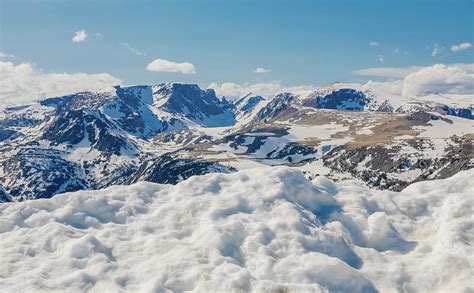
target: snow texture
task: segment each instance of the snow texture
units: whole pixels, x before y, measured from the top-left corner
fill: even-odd
[[[0,292],[76,291],[111,292],[123,291],[144,292],[189,291],[211,292],[216,290],[346,292],[466,292],[473,290],[474,258],[473,177],[474,171],[464,171],[448,179],[415,183],[400,193],[372,190],[355,181],[335,183],[321,176],[309,182],[300,171],[284,167],[250,169],[231,174],[211,174],[193,177],[174,186],[142,182],[128,186],[114,186],[103,190],[66,193],[47,200],[0,204]]]

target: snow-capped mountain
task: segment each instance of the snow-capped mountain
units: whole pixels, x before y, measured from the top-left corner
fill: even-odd
[[[212,172],[228,172],[264,165],[287,165],[303,170],[310,178],[323,174],[338,179],[359,178],[371,186],[399,190],[416,181],[448,177],[460,171],[473,168],[472,141],[473,125],[472,108],[466,104],[446,103],[448,97],[430,94],[403,101],[377,95],[368,90],[335,85],[304,93],[282,93],[270,98],[248,95],[232,103],[216,97],[214,90],[202,90],[197,85],[169,83],[147,86],[116,87],[102,92],[86,92],[46,99],[30,105],[5,109],[0,122],[0,200],[5,201],[49,197],[59,193],[85,189],[97,189],[118,184],[128,184],[144,180],[162,183],[176,183],[191,176]]]
[[[197,85],[179,84],[173,83],[152,87],[153,91],[152,94],[155,99],[158,108],[169,113],[173,113],[181,115],[194,122],[202,126],[210,127],[225,126],[229,126],[235,124],[235,118],[231,111],[229,103],[225,100],[221,102],[216,96],[213,89],[201,90]]]
[[[242,121],[254,116],[256,111],[260,110],[263,106],[265,102],[264,98],[260,96],[254,96],[249,94],[237,100],[233,104],[234,108],[234,112],[238,121]]]
[[[409,99],[398,97],[378,96],[369,90],[361,89],[346,88],[343,83],[334,85],[301,94],[283,93],[276,95],[256,116],[257,121],[263,119],[267,120],[276,117],[277,114],[290,112],[301,106],[319,109],[354,111],[385,112],[402,113],[409,114],[422,111],[427,112],[435,112],[440,114],[460,117],[470,119],[474,119],[473,110],[473,105],[468,105],[464,103],[461,105],[454,103],[445,104],[438,102],[448,99],[442,95],[429,93],[418,97],[413,97]]]
[[[152,156],[143,148],[144,142],[148,142],[160,133],[187,129],[191,126],[223,126],[234,122],[234,115],[228,105],[218,100],[212,90],[202,90],[195,85],[173,84],[161,84],[152,86],[117,87],[110,91],[94,93],[87,92],[47,99],[30,106],[5,109],[6,118],[0,121],[2,133],[0,147],[3,153],[0,157],[3,177],[1,183],[11,198],[19,199],[49,197],[56,193],[89,188],[95,189],[113,184],[124,183],[140,169],[140,164]]]

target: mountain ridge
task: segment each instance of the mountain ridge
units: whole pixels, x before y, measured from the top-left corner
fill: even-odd
[[[381,188],[403,188],[416,180],[429,179],[432,173],[442,167],[441,162],[450,166],[457,163],[445,161],[442,156],[457,148],[464,149],[460,165],[444,175],[448,177],[460,170],[472,168],[472,157],[468,152],[472,123],[472,109],[431,102],[406,104],[403,108],[392,106],[389,100],[369,92],[337,85],[302,94],[281,93],[269,99],[258,96],[248,95],[231,103],[224,99],[220,100],[212,89],[203,90],[194,84],[165,83],[161,84],[119,87],[100,92],[85,92],[59,97],[49,98],[30,105],[4,109],[4,118],[0,119],[0,179],[1,200],[19,200],[49,197],[62,192],[83,189],[95,189],[142,180],[175,183],[190,176],[213,172],[230,172],[257,164],[284,164],[302,168],[310,168],[308,176],[317,176],[320,170],[334,172],[339,168],[349,176],[361,179],[371,185]],[[413,148],[412,153],[431,150],[426,166],[410,165],[410,179],[403,179],[401,168],[386,169],[385,179],[374,175],[382,170],[379,163],[374,163],[359,172],[353,172],[354,167],[341,167],[336,158],[351,149],[364,136],[373,140],[373,151],[377,150],[376,146],[404,149]],[[422,135],[432,128],[442,128],[447,141],[442,147],[429,136],[425,139]],[[367,149],[357,149],[356,156],[371,154]],[[170,178],[160,171],[166,164]],[[413,142],[409,142],[403,135],[413,135]],[[416,176],[417,170],[425,170]],[[388,160],[390,151],[385,152]],[[380,185],[379,180],[388,182]]]

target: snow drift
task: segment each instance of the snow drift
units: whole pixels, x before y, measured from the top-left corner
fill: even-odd
[[[310,182],[298,171],[284,167],[245,170],[232,174],[211,174],[191,178],[174,186],[141,182],[130,186],[115,186],[103,190],[66,193],[50,199],[0,205],[0,288],[1,292],[66,290],[73,291],[139,291],[152,292],[196,290],[207,291],[238,289],[248,291],[279,290],[374,292],[419,291],[459,292],[473,290],[474,258],[473,171],[462,172],[449,179],[416,183],[399,193],[372,190],[355,181],[336,183],[321,177]]]

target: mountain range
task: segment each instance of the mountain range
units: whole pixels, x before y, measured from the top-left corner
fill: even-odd
[[[20,201],[39,198],[48,198],[60,193],[88,189],[99,189],[113,185],[126,185],[141,181],[174,184],[195,175],[218,172],[225,173],[262,166],[285,165],[302,170],[309,179],[322,175],[338,180],[355,178],[373,187],[398,191],[417,181],[444,178],[474,167],[474,157],[472,149],[474,120],[473,108],[468,99],[432,93],[414,97],[395,98],[364,89],[337,84],[306,92],[280,93],[272,97],[263,97],[250,94],[233,101],[218,97],[212,89],[204,90],[193,84],[166,83],[148,86],[115,87],[99,92],[83,92],[60,97],[53,97],[28,105],[5,108],[0,116],[0,201]]]

